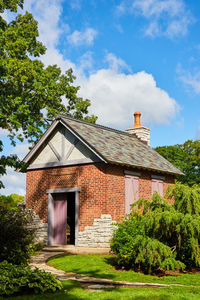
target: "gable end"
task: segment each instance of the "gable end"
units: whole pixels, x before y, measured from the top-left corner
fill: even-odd
[[[98,154],[96,154],[94,150],[90,148],[85,141],[82,141],[80,137],[66,126],[59,121],[55,121],[46,132],[39,141],[24,159],[23,161],[29,164],[27,170],[33,169],[37,169],[54,167],[72,165],[93,163],[102,161]]]

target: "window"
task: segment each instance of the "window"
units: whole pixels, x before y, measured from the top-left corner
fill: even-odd
[[[129,214],[131,212],[131,208],[130,205],[134,203],[134,202],[138,200],[139,196],[139,177],[137,176],[129,175],[125,175],[125,214]]]
[[[163,180],[165,179],[159,178],[152,178],[152,195],[156,192],[159,194],[163,197]]]

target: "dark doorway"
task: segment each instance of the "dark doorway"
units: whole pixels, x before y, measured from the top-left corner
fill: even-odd
[[[75,245],[75,194],[74,192],[71,192],[67,193],[67,244]]]

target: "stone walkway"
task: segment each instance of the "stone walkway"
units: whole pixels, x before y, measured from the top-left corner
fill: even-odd
[[[64,254],[66,254],[66,252],[62,252],[44,251],[43,249],[43,251],[36,255],[32,257],[29,265],[33,269],[36,267],[47,272],[49,272],[56,276],[59,280],[74,280],[78,281],[82,284],[91,284],[104,286],[112,286],[117,287],[115,286],[144,287],[149,287],[154,288],[158,287],[177,286],[181,286],[183,285],[177,284],[170,284],[148,283],[131,282],[123,281],[115,281],[108,279],[89,277],[80,274],[67,272],[67,273],[62,270],[58,270],[54,267],[50,266],[46,263],[49,258],[57,256]]]

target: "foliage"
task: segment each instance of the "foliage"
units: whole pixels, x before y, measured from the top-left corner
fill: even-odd
[[[132,213],[127,216],[125,220],[117,225],[111,244],[111,248],[116,255],[116,259],[118,264],[127,268],[140,269],[145,272],[151,272],[157,269],[166,270],[184,269],[184,267],[200,267],[200,213],[200,198],[199,187],[195,186],[191,188],[178,183],[175,186],[170,188],[168,192],[168,197],[174,197],[174,204],[170,205],[159,194],[154,194],[151,201],[141,199],[136,203]]]
[[[156,147],[155,150],[183,172],[186,176],[180,176],[177,178],[179,182],[188,184],[190,186],[200,183],[200,140],[194,140],[196,141],[188,140],[183,144],[179,144],[172,146],[170,146]]]
[[[175,209],[184,214],[193,214],[197,215],[200,214],[200,186],[198,185],[193,185],[192,188],[189,187],[180,183],[175,183],[177,184],[173,186],[173,185],[169,187],[167,193],[167,197],[172,198],[174,199],[174,203]]]
[[[23,202],[24,200],[24,196],[21,196],[16,194],[12,194],[8,196],[2,195],[0,193],[0,207],[2,207],[8,210],[16,210],[17,208],[18,203]]]
[[[24,196],[16,194],[12,193],[14,194],[10,194],[10,195],[15,203],[19,203],[24,201]]]
[[[35,293],[40,294],[38,293],[54,292],[58,290],[62,287],[61,283],[51,274],[40,270],[36,267],[33,271],[28,267],[24,268],[23,266],[19,266],[11,264],[6,261],[0,262],[0,295],[9,296],[17,293],[20,294],[30,293]]]
[[[55,65],[46,67],[38,58],[45,53],[46,49],[44,45],[38,41],[38,26],[37,22],[30,13],[26,12],[24,15],[19,14],[8,24],[1,14],[0,19],[0,128],[8,130],[10,139],[13,146],[16,144],[16,140],[22,141],[26,138],[29,143],[34,143],[48,127],[52,120],[61,112],[63,112],[73,117],[86,120],[92,122],[96,122],[97,116],[88,116],[88,109],[90,105],[90,101],[77,96],[79,88],[72,85],[75,79],[71,68],[64,73],[62,73],[60,68]],[[10,166],[15,168],[26,167],[13,155],[0,157],[0,175],[6,174],[6,166]],[[6,9],[12,11],[17,12],[18,6],[23,8],[23,0],[13,0],[9,1],[0,1],[0,13],[3,13]],[[0,140],[0,152],[3,151],[3,144]],[[4,186],[1,181],[0,183],[0,188]]]
[[[184,269],[185,265],[180,262],[175,260],[172,253],[170,248],[157,240],[143,235],[137,235],[128,239],[130,240],[124,244],[124,248],[121,244],[121,246],[117,256],[116,261],[119,266],[122,266],[128,269],[132,268],[144,271],[146,273],[150,273],[154,270],[158,269],[158,268],[170,270],[180,269]]]
[[[34,247],[33,243],[34,239],[33,230],[28,229],[27,225],[31,216],[24,210],[19,209],[17,210],[7,210],[1,207],[0,210],[0,261],[6,260],[9,262],[16,264],[26,264],[28,260],[34,252]]]

